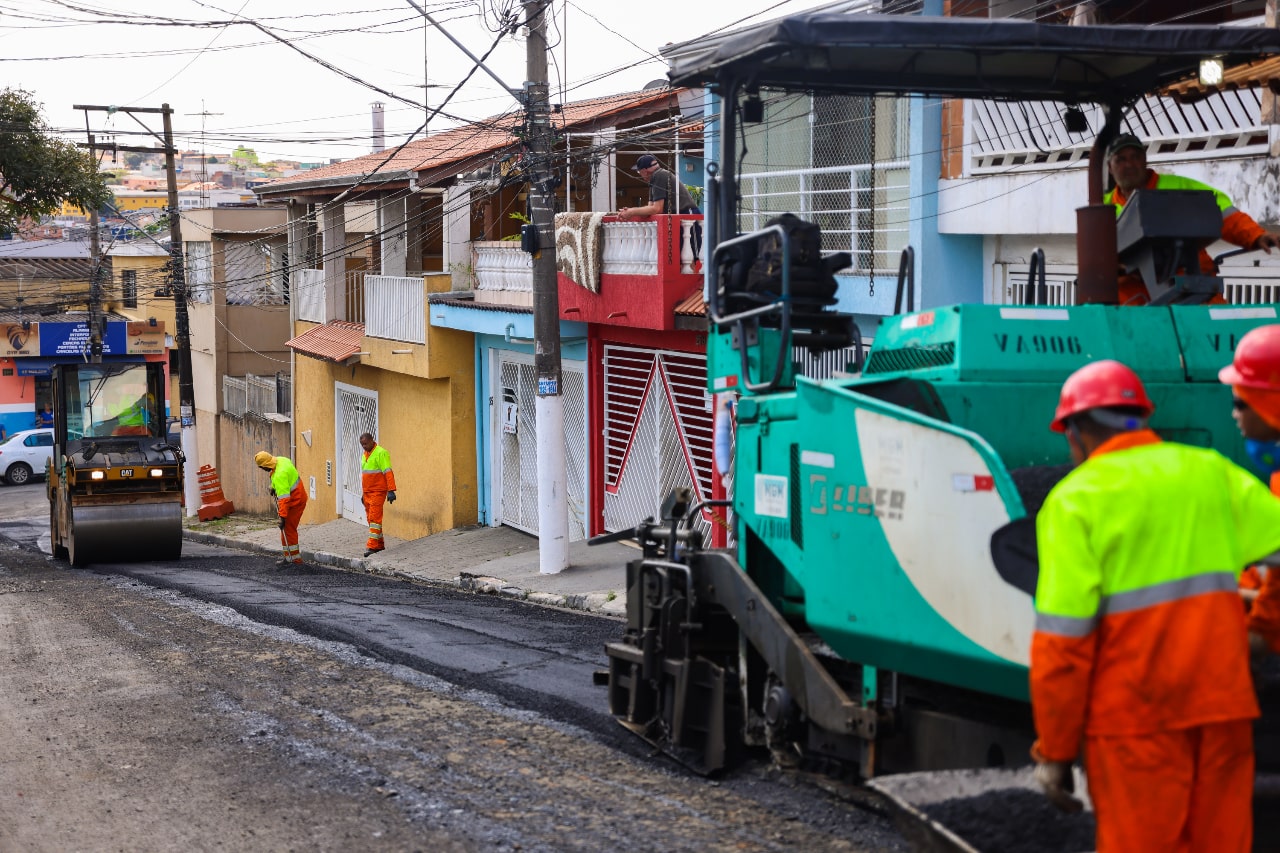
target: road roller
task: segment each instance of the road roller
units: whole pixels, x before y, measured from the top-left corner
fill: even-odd
[[[46,478],[50,512],[51,543],[53,555],[78,567],[93,563],[176,559],[181,555],[182,535],[183,455],[166,437],[164,365],[158,362],[86,363],[78,362],[55,365],[52,372],[55,416],[55,443]]]

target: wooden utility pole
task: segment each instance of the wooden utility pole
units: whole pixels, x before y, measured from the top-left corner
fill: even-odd
[[[547,76],[546,12],[550,0],[521,0],[528,31],[525,94],[526,119],[525,123],[529,210],[536,241],[532,256],[532,284],[534,307],[535,369],[538,384],[535,406],[538,485],[540,573],[558,573],[568,566],[568,523],[562,385],[554,215],[555,174],[551,167],[552,136]]]
[[[175,302],[175,336],[179,357],[179,407],[181,424],[182,446],[185,458],[184,492],[187,517],[197,516],[200,500],[198,478],[192,475],[199,467],[191,355],[190,328],[176,174],[176,150],[174,146],[171,117],[174,112],[167,103],[159,108],[75,105],[74,109],[86,111],[127,114],[163,145],[166,165],[168,197],[167,216],[170,230],[169,265],[170,288]],[[138,118],[138,114],[161,114],[163,123],[163,132],[159,134],[149,128]],[[117,151],[152,153],[156,149],[136,146],[114,146]]]

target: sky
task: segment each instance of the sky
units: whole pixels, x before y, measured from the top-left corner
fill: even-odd
[[[171,107],[178,148],[227,153],[239,144],[255,149],[261,160],[292,159],[313,162],[355,157],[372,151],[371,103],[384,102],[387,146],[401,144],[424,123],[424,79],[432,106],[452,98],[430,125],[432,131],[514,110],[517,103],[492,76],[479,69],[463,83],[474,62],[404,0],[0,0],[0,66],[5,87],[27,89],[42,106],[49,125],[77,142],[85,139],[87,116],[72,105]],[[743,0],[732,4],[699,0],[553,0],[548,73],[552,103],[636,90],[667,75],[658,51],[664,45],[822,5],[825,0]],[[485,64],[509,89],[521,89],[526,75],[526,38],[495,33],[503,14],[518,21],[522,10],[517,0],[415,0],[440,26],[478,58],[494,47]],[[88,126],[100,140],[113,137],[121,145],[151,145],[150,138],[124,132],[144,130],[125,114],[88,113]],[[159,131],[159,116],[149,116],[148,126]]]

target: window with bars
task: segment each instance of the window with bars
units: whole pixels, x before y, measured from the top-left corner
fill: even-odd
[[[743,126],[740,177],[741,213],[738,227],[742,232],[761,229],[769,219],[787,211],[817,223],[823,229],[823,249],[828,252],[849,251],[854,257],[854,272],[896,273],[899,256],[908,239],[909,211],[909,101],[901,99],[783,94],[762,89],[764,121]]]
[[[121,277],[122,303],[125,308],[136,308],[138,305],[137,292],[137,270],[121,270]]]

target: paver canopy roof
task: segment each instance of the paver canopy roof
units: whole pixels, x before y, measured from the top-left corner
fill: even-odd
[[[992,99],[1056,100],[1071,103],[1121,103],[1197,74],[1200,60],[1220,56],[1228,66],[1280,53],[1280,30],[1207,26],[1070,26],[1009,19],[917,17],[811,11],[666,49],[672,85],[694,86],[738,80],[748,86],[771,86],[840,94],[921,94]]]

